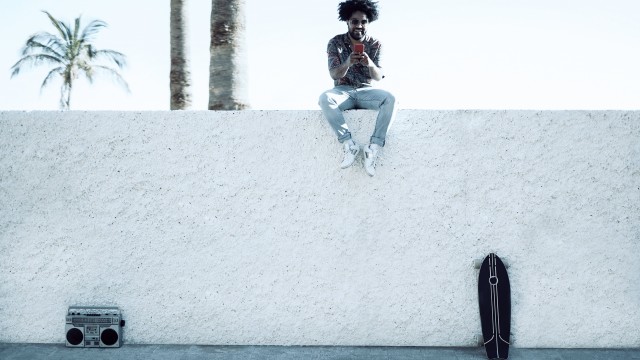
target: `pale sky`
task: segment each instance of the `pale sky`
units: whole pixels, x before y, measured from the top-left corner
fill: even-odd
[[[382,64],[387,77],[377,85],[392,91],[406,109],[640,109],[640,0],[379,0],[380,18],[369,26],[369,34],[380,39],[384,45]],[[94,18],[104,20],[110,25],[98,34],[95,44],[100,48],[120,51],[128,56],[128,67],[121,73],[130,84],[131,94],[126,93],[107,79],[97,79],[92,86],[84,80],[78,81],[72,97],[72,110],[169,110],[169,0],[118,0],[100,1],[78,0],[5,0],[0,15],[0,30],[3,35],[3,49],[0,59],[0,110],[58,110],[59,83],[53,83],[40,94],[40,85],[48,71],[47,67],[35,68],[10,79],[10,67],[20,58],[19,52],[28,37],[38,31],[55,32],[43,10],[68,23],[82,13],[84,25]],[[346,31],[346,24],[337,20],[337,0],[247,0],[247,38],[249,58],[248,77],[252,109],[318,109],[317,100],[320,93],[333,86],[327,70],[326,47],[329,38]],[[193,89],[193,110],[206,110],[208,99],[209,34],[210,0],[189,0],[189,40]]]

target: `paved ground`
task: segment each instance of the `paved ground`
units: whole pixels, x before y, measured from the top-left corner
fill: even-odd
[[[446,360],[459,360],[486,359],[483,348],[379,347],[330,347],[326,346],[308,347],[293,346],[289,347],[279,346],[207,346],[185,345],[124,345],[120,348],[107,349],[85,348],[68,348],[60,344],[13,344],[0,343],[0,360],[36,360],[40,359],[55,360],[82,360],[86,359],[99,360],[105,359],[182,360],[204,360],[208,359],[221,360],[371,360],[428,360],[433,359]],[[598,359],[617,360],[640,360],[640,349],[526,349],[512,348],[509,359],[538,360],[594,360]]]

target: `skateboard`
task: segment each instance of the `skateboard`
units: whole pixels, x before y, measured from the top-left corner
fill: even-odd
[[[510,284],[505,265],[501,259],[495,254],[491,253],[481,262],[478,280],[478,291],[479,309],[481,321],[483,343],[488,359],[507,359],[509,351],[510,338],[511,305],[510,292]]]

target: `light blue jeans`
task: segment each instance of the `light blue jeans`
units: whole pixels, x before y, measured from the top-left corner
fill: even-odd
[[[340,85],[323,93],[319,99],[319,105],[323,112],[325,117],[336,134],[340,143],[345,141],[351,139],[351,134],[346,123],[343,115],[343,111],[351,109],[370,109],[379,111],[377,117],[374,131],[369,141],[382,147],[384,146],[387,133],[395,117],[396,109],[396,101],[394,96],[389,92],[378,88],[368,87],[355,88],[347,85]]]

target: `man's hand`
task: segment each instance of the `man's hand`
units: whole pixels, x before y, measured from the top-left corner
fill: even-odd
[[[350,66],[354,65],[355,64],[361,64],[368,67],[370,62],[370,58],[366,52],[361,53],[357,53],[353,52],[350,55]]]
[[[347,72],[350,67],[356,64],[361,64],[369,68],[369,72],[373,80],[380,81],[382,78],[382,72],[369,57],[366,52],[358,53],[352,52],[349,57],[348,61],[343,63],[339,66],[335,68],[330,70],[330,74],[332,79],[337,80],[345,76]]]
[[[363,55],[364,54],[353,52],[350,54],[350,58],[349,65],[350,66],[360,63]]]

